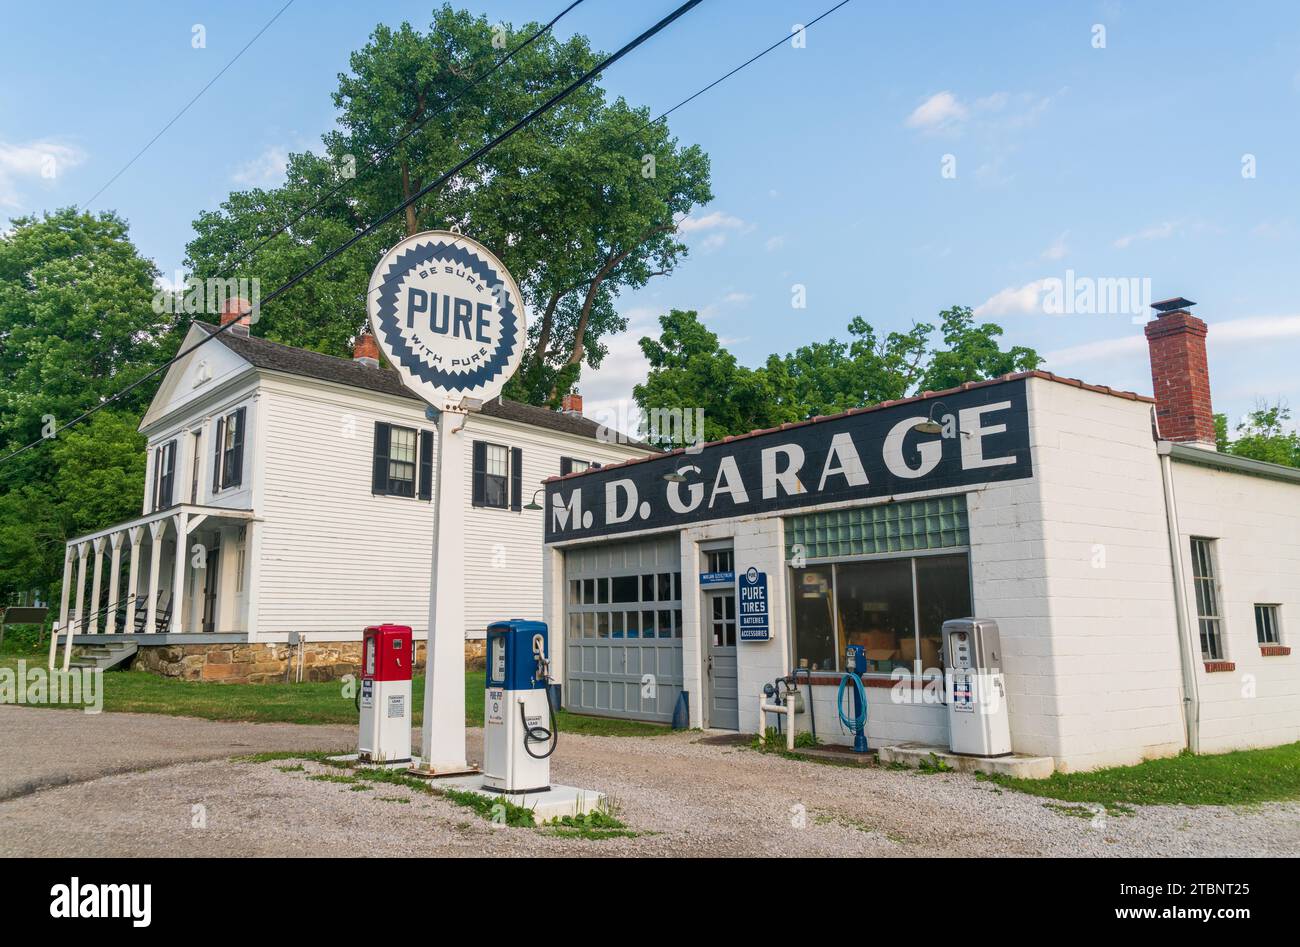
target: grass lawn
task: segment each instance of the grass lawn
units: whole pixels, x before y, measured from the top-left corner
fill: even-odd
[[[137,671],[111,671],[103,675],[104,710],[110,712],[138,712],[197,717],[211,720],[316,724],[356,724],[357,714],[353,696],[344,696],[342,682],[287,684],[223,684],[212,682],[186,682]],[[623,736],[649,736],[671,732],[667,727],[650,723],[576,715],[561,711],[556,715],[560,732]],[[484,671],[466,672],[466,723],[481,728],[484,718]],[[45,668],[48,654],[13,650],[7,645],[0,657],[0,667],[15,668],[20,659],[26,660],[28,668]],[[413,679],[414,724],[418,727],[422,720],[424,677]]]
[[[999,776],[985,777],[992,782],[1021,792],[1071,802],[1102,804],[1111,809],[1131,805],[1237,805],[1300,799],[1300,742],[1284,746],[1199,756],[1189,754],[1147,761],[1138,765],[1077,773],[1057,773],[1044,780],[1017,779]]]

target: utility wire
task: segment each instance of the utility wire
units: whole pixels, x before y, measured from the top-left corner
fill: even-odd
[[[239,60],[242,56],[280,17],[295,1],[289,0],[275,14],[245,45],[225,66],[202,87],[197,94],[170,119],[145,145],[82,205],[83,209],[88,207],[165,134],[206,92],[214,84]]]
[[[308,276],[352,247],[409,206],[446,182],[544,114],[601,73],[700,4],[704,0],[688,0],[616,52],[608,56],[569,85],[535,108],[513,125],[412,195],[386,212],[370,224],[262,298],[261,303],[267,303],[281,296]],[[239,322],[233,319],[193,345],[181,350],[169,360],[65,424],[55,428],[49,437],[43,437],[0,458],[2,464],[79,423],[116,401]]]
[[[368,162],[367,171],[374,169],[393,155],[402,144],[432,121],[462,99],[482,81],[492,75],[524,49],[553,28],[557,22],[586,0],[575,0],[548,22],[494,63],[488,70],[477,76],[459,93],[443,104],[441,108],[424,117]],[[241,265],[249,261],[258,252],[349,186],[353,179],[345,179],[315,202],[278,228],[227,267],[223,273],[213,278],[222,279],[229,277]]]

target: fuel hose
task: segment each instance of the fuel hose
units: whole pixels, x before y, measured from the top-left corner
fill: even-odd
[[[558,729],[550,690],[548,686],[544,688],[547,700],[550,726],[549,730],[543,727],[534,727],[529,724],[523,702],[519,703],[521,719],[525,731],[524,740],[524,748],[530,757],[537,759],[545,759],[551,756],[558,746]],[[534,753],[529,744],[530,740],[542,743],[550,742],[549,748],[541,753]]]

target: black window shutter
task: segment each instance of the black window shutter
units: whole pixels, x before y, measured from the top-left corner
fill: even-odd
[[[564,455],[561,459],[561,476],[565,476],[573,472],[573,459]]]
[[[384,495],[388,493],[388,475],[390,444],[390,425],[384,422],[375,422],[374,447],[372,470],[372,494]]]
[[[222,485],[221,481],[222,469],[224,434],[224,417],[220,417],[216,420],[215,429],[215,448],[213,466],[212,490],[214,494],[220,490]]]
[[[433,451],[433,432],[421,430],[419,434],[419,459],[418,498],[422,500],[430,500],[432,495]]]
[[[239,486],[242,482],[243,459],[244,453],[246,408],[241,407],[234,414],[235,435],[230,454],[230,469],[226,478],[226,486]]]
[[[173,502],[175,474],[175,461],[176,441],[171,441],[162,447],[162,468],[165,473],[160,483],[159,509],[169,508]]]
[[[522,508],[522,450],[516,447],[511,449],[510,474],[510,509],[519,512]]]
[[[486,463],[486,443],[481,441],[474,441],[472,447],[472,506],[485,506],[485,486],[484,482]]]
[[[156,447],[154,454],[153,497],[152,511],[156,511],[160,508],[159,501],[161,490],[161,478],[162,474],[161,461],[162,447]]]

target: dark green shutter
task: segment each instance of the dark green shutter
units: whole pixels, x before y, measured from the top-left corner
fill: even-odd
[[[561,458],[561,468],[560,472],[561,476],[565,476],[573,472],[573,459],[569,457],[565,456]]]
[[[225,422],[223,417],[218,417],[215,424],[215,446],[213,468],[212,493],[216,494],[221,488],[222,463],[223,457],[224,427]]]
[[[388,475],[390,444],[390,425],[384,422],[375,422],[374,447],[372,470],[372,494],[386,495],[388,491]]]
[[[481,441],[474,441],[472,447],[472,506],[485,506],[485,479],[486,457],[486,443]]]
[[[522,508],[522,450],[516,447],[511,449],[510,473],[510,509],[519,512]]]
[[[419,431],[419,458],[418,499],[431,500],[433,461],[433,436],[431,431]]]
[[[239,486],[242,482],[242,477],[245,435],[246,408],[241,407],[234,413],[233,422],[235,429],[234,442],[228,457],[229,469],[225,471],[224,486]]]

